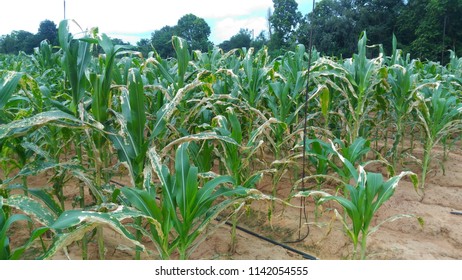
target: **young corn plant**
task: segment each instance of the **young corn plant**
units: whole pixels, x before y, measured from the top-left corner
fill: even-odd
[[[242,72],[239,76],[239,84],[240,92],[243,98],[248,102],[250,106],[257,108],[263,97],[266,89],[263,85],[265,84],[268,76],[272,68],[268,64],[269,57],[266,48],[261,48],[254,56],[254,49],[250,48],[247,52],[242,62]]]
[[[122,192],[132,206],[159,223],[159,225],[149,223],[149,231],[143,230],[143,234],[150,238],[156,246],[161,259],[169,259],[174,250],[178,250],[180,259],[187,259],[207,235],[204,231],[223,210],[240,201],[246,196],[247,190],[241,187],[232,188],[218,187],[223,184],[236,184],[231,176],[219,176],[207,182],[201,186],[197,167],[191,165],[188,153],[188,143],[182,143],[176,151],[174,172],[171,173],[166,165],[161,165],[161,160],[154,147],[149,150],[149,156],[152,167],[160,182],[161,191],[160,202],[156,201],[156,188],[141,190],[123,187]]]
[[[280,81],[269,83],[269,94],[265,95],[267,105],[270,109],[273,117],[277,119],[280,123],[275,124],[273,129],[274,141],[276,145],[275,158],[279,159],[284,156],[281,152],[291,149],[290,143],[287,145],[286,137],[294,131],[298,118],[299,111],[301,110],[302,106],[297,104],[296,100],[291,95],[289,83],[287,83]],[[288,147],[282,147],[285,143]]]
[[[122,114],[111,110],[120,126],[120,131],[118,134],[113,128],[109,127],[110,132],[109,138],[118,152],[119,160],[127,164],[131,179],[133,185],[141,190],[143,182],[143,171],[145,164],[146,153],[148,149],[150,139],[145,134],[146,122],[145,103],[144,86],[141,75],[138,69],[133,68],[129,72],[128,83],[127,87],[122,87],[121,102]]]
[[[417,192],[418,182],[417,175],[411,172],[403,172],[385,181],[382,174],[365,171],[364,167],[360,164],[356,170],[352,164],[339,153],[332,144],[332,148],[341,160],[348,168],[350,172],[350,179],[353,183],[345,183],[345,190],[343,196],[337,195],[332,195],[323,191],[310,191],[300,192],[294,197],[302,197],[315,196],[319,197],[319,203],[324,203],[328,201],[335,201],[342,207],[346,215],[340,216],[336,210],[336,216],[342,221],[347,235],[351,240],[353,244],[353,259],[359,258],[365,260],[367,251],[367,238],[374,232],[378,230],[383,223],[403,217],[412,217],[408,215],[400,215],[389,218],[375,226],[371,227],[371,223],[375,215],[383,204],[391,198],[400,180],[405,176],[409,176]]]
[[[360,137],[355,140],[352,144],[348,145],[339,139],[327,142],[320,139],[307,139],[306,152],[308,159],[316,169],[308,176],[299,180],[296,184],[297,186],[301,180],[316,179],[318,190],[319,190],[322,182],[326,179],[332,179],[338,182],[342,185],[348,184],[349,181],[353,173],[354,166],[359,164],[366,165],[377,161],[375,160],[365,162],[364,158],[370,150],[370,141]],[[333,171],[336,176],[330,175],[328,171]],[[341,160],[339,162],[334,156],[336,156]],[[338,148],[334,147],[334,143],[337,144]],[[381,160],[378,161],[385,164]]]
[[[256,184],[262,179],[264,172],[270,172],[270,170],[252,170],[252,163],[255,162],[254,157],[256,153],[263,143],[263,140],[259,140],[262,134],[264,135],[267,129],[278,121],[274,119],[269,119],[257,128],[247,133],[242,129],[240,121],[236,112],[229,107],[227,117],[220,115],[214,118],[212,125],[217,134],[230,137],[239,145],[222,141],[222,152],[216,152],[220,160],[225,174],[228,174],[234,178],[235,184],[243,187],[249,190],[254,189]],[[232,231],[231,252],[235,251],[236,243],[236,228],[238,219],[237,214],[232,217],[233,228]]]
[[[439,83],[436,84],[425,84],[418,88],[414,91],[415,107],[415,112],[422,127],[425,135],[424,144],[424,153],[422,163],[422,171],[421,184],[420,188],[424,195],[426,178],[430,162],[432,149],[437,144],[445,137],[462,131],[462,121],[461,117],[462,111],[462,105],[458,100],[446,87]]]
[[[383,66],[381,57],[372,59],[368,59],[366,55],[366,46],[367,40],[366,33],[363,33],[358,43],[358,54],[354,54],[352,58],[339,63],[326,58],[319,59],[313,67],[312,76],[316,84],[324,85],[329,88],[331,105],[330,110],[339,116],[342,122],[340,127],[342,135],[337,135],[338,138],[344,138],[351,144],[356,138],[361,137],[367,138],[374,124],[372,116],[376,107],[378,93],[383,91],[386,87],[386,79],[387,75],[386,68]]]
[[[409,117],[414,105],[414,99],[412,93],[413,89],[417,86],[417,74],[413,73],[413,65],[411,64],[406,67],[398,65],[394,65],[388,68],[389,73],[388,82],[390,85],[390,92],[388,100],[389,102],[389,106],[396,130],[393,145],[388,153],[391,155],[393,166],[396,167],[399,154],[400,156],[399,144],[403,145],[403,140],[404,128],[410,122]],[[401,151],[404,149],[401,145]]]
[[[90,43],[82,39],[74,39],[72,35],[69,31],[69,20],[64,20],[60,22],[58,32],[60,45],[63,51],[62,63],[68,80],[70,84],[70,88],[72,95],[72,101],[70,105],[70,110],[78,117],[78,106],[79,104],[85,96],[85,92],[88,85],[88,81],[86,77],[86,71],[90,63],[92,55],[90,48]]]

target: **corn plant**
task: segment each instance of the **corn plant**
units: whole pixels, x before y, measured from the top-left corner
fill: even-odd
[[[239,84],[240,92],[243,98],[248,102],[251,107],[257,108],[258,103],[260,103],[264,95],[264,91],[267,90],[262,86],[266,83],[267,77],[271,69],[268,65],[269,59],[267,49],[263,48],[254,55],[254,49],[250,48],[247,52],[242,62],[242,72],[239,76]]]
[[[294,100],[294,97],[290,91],[289,83],[278,81],[269,84],[270,93],[273,93],[265,96],[267,105],[271,110],[272,114],[279,122],[279,123],[275,125],[273,130],[275,145],[276,143],[275,157],[279,159],[282,151],[290,149],[290,143],[287,148],[281,146],[286,143],[286,136],[294,132],[298,118],[298,114],[302,106],[297,104],[297,100]]]
[[[327,179],[332,179],[344,185],[348,183],[352,176],[354,167],[353,166],[358,164],[367,165],[377,160],[365,161],[365,157],[370,150],[370,141],[360,137],[355,140],[352,144],[348,145],[339,139],[327,142],[320,139],[307,139],[306,154],[309,160],[314,167],[314,171],[308,176],[299,180],[296,185],[302,180],[315,179],[319,190],[321,181]],[[330,171],[334,172],[335,176],[331,175]],[[337,144],[338,148],[335,147],[334,143]],[[379,160],[382,163],[387,163]],[[336,160],[337,157],[340,161]]]
[[[146,152],[148,148],[149,139],[145,137],[146,118],[145,109],[145,104],[144,85],[140,73],[138,69],[131,69],[129,73],[129,79],[127,88],[122,88],[121,100],[122,114],[112,111],[120,125],[121,129],[121,133],[117,133],[114,129],[109,136],[115,148],[117,149],[120,161],[127,163],[131,178],[134,186],[140,189],[143,181],[143,171],[145,162]]]
[[[405,68],[399,65],[394,65],[389,68],[389,75],[388,82],[390,85],[390,94],[388,100],[390,105],[389,106],[396,130],[393,144],[389,152],[391,155],[393,161],[393,165],[396,166],[397,159],[399,155],[399,151],[398,147],[400,143],[403,144],[403,134],[405,125],[410,121],[409,117],[414,105],[412,91],[417,85],[417,74],[413,73],[412,63]],[[402,146],[400,150],[404,150]]]
[[[417,175],[411,172],[402,172],[398,175],[392,177],[385,182],[383,175],[379,173],[367,172],[362,165],[358,165],[357,171],[353,166],[353,164],[342,156],[332,144],[333,149],[342,162],[347,166],[350,173],[350,179],[353,183],[345,183],[345,190],[343,196],[330,194],[322,191],[310,191],[300,192],[294,197],[321,196],[318,203],[323,203],[332,200],[340,204],[350,220],[350,225],[346,218],[339,215],[336,216],[341,219],[347,234],[353,244],[353,258],[358,257],[358,246],[360,243],[360,259],[366,259],[367,240],[368,236],[377,230],[383,223],[394,219],[399,216],[392,217],[371,228],[371,223],[375,215],[384,202],[391,198],[400,180],[405,176],[410,176],[415,189],[417,190],[418,181]]]
[[[162,193],[159,204],[156,200],[156,192],[154,188],[146,190],[140,190],[129,188],[123,188],[122,192],[130,203],[134,207],[147,216],[159,222],[160,226],[150,224],[149,231],[142,232],[151,239],[156,246],[162,259],[169,259],[174,249],[178,250],[181,259],[187,259],[203,239],[197,240],[214,218],[227,208],[241,199],[246,194],[246,190],[242,188],[216,188],[223,183],[234,184],[233,178],[229,176],[219,176],[207,182],[199,188],[198,168],[191,165],[188,153],[188,143],[182,143],[177,150],[175,160],[175,172],[171,173],[166,165],[161,165],[161,160],[154,148],[150,148],[149,155],[153,169],[160,181]],[[226,198],[217,204],[213,204],[218,198]]]
[[[22,73],[12,72],[0,73],[0,74],[0,125],[5,124],[11,121],[11,117],[8,117],[8,110],[6,110],[6,106],[8,102],[13,95],[22,76]],[[5,145],[6,139],[0,138],[0,154],[3,154],[3,148]],[[9,169],[5,166],[4,171]]]
[[[50,71],[50,69],[54,69],[58,64],[61,53],[53,51],[53,47],[46,39],[39,43],[39,47],[34,48],[34,54],[30,57],[39,71],[41,73],[45,74],[46,71]]]
[[[351,144],[357,137],[362,137],[367,138],[374,124],[371,120],[371,115],[376,107],[377,97],[386,90],[386,80],[387,74],[381,57],[370,59],[366,58],[366,48],[367,36],[364,32],[358,42],[358,53],[353,55],[352,59],[346,59],[342,63],[336,62],[326,58],[318,60],[312,70],[314,82],[328,87],[330,94],[330,103],[336,106],[330,106],[330,110],[334,112],[340,117],[341,123],[340,129],[344,130],[346,140]],[[342,135],[336,135],[340,138],[344,138]]]
[[[48,228],[53,231],[54,235],[53,242],[40,257],[40,259],[49,259],[59,250],[68,246],[74,242],[79,241],[85,238],[87,234],[102,226],[106,226],[119,233],[122,237],[136,245],[141,250],[145,250],[144,246],[138,242],[135,236],[121,223],[125,220],[136,219],[144,216],[141,212],[119,205],[108,203],[99,205],[95,209],[89,210],[65,210]]]
[[[447,88],[438,83],[436,84],[425,84],[418,88],[414,92],[414,97],[416,101],[415,109],[419,122],[423,129],[425,135],[424,144],[424,152],[422,164],[421,190],[425,191],[425,183],[426,177],[430,163],[432,149],[437,144],[445,137],[454,133],[460,132],[462,128],[462,121],[460,117],[462,112],[462,104],[449,92]]]
[[[85,75],[91,59],[92,54],[90,48],[90,43],[84,40],[74,39],[72,35],[69,31],[69,20],[64,20],[60,22],[58,32],[60,45],[63,51],[63,65],[66,75],[71,87],[72,101],[70,108],[72,112],[77,115],[78,105],[85,96],[85,92],[88,82]]]

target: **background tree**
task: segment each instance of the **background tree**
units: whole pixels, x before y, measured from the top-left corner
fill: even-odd
[[[251,46],[252,38],[252,31],[251,31],[247,29],[240,29],[240,30],[237,34],[232,36],[230,39],[225,41],[218,45],[221,48],[226,52],[233,49],[238,48],[248,48]]]
[[[353,1],[343,0],[323,0],[316,5],[314,11],[306,16],[297,33],[299,42],[309,46],[309,31],[312,25],[313,31],[313,42],[317,50],[326,55],[341,57],[342,56],[346,57],[350,56],[355,52],[359,34],[355,27],[354,16],[353,17],[354,9]]]
[[[137,47],[137,51],[141,52],[144,58],[148,57],[149,51],[150,53],[153,49],[152,45],[151,44],[151,40],[144,38],[146,39],[142,39],[136,43]]]
[[[255,48],[255,50],[258,50],[262,48],[266,45],[268,44],[268,40],[266,36],[264,31],[261,31],[259,35],[256,37],[254,39],[251,43],[251,47]]]
[[[175,52],[173,48],[171,40],[174,35],[184,38],[188,43],[192,50],[208,51],[213,45],[208,39],[211,32],[210,28],[204,19],[198,17],[192,14],[187,14],[179,19],[176,26],[165,26],[160,29],[153,32],[152,34],[151,41],[152,45],[160,56],[165,58],[167,57],[175,57]]]
[[[448,61],[448,57],[447,49],[455,50],[461,56],[462,38],[462,16],[462,0],[409,0],[398,19],[398,39],[401,43],[405,51],[409,52],[415,56],[423,59],[436,60],[441,60],[443,64]]]
[[[386,52],[390,53],[392,49],[392,38],[394,33],[396,33],[397,24],[397,20],[400,13],[404,9],[404,4],[403,0],[376,0],[372,1],[360,0],[356,2],[356,13],[353,13],[354,21],[356,25],[355,31],[358,36],[362,31],[367,30],[368,44],[382,44]],[[354,41],[357,41],[356,37]]]
[[[57,26],[53,21],[49,20],[45,20],[40,23],[38,31],[36,35],[35,34],[37,43],[36,41],[37,46],[42,41],[46,39],[47,40],[53,45],[58,45],[58,31]]]
[[[53,45],[58,45],[58,36],[56,24],[52,21],[48,20],[45,20],[40,23],[37,34],[33,34],[30,32],[22,30],[16,31],[12,31],[10,34],[0,37],[0,53],[6,53],[17,54],[20,50],[28,54],[33,53],[33,49],[39,46],[40,42],[46,39]]]
[[[207,51],[213,45],[208,39],[209,35],[210,37],[211,30],[209,26],[203,18],[200,18],[192,14],[187,14],[179,19],[176,27],[176,31],[178,36],[184,38],[189,43],[192,50],[196,50]]]
[[[269,18],[270,24],[273,30],[270,39],[270,47],[272,50],[287,47],[294,43],[296,38],[295,31],[302,19],[302,14],[298,10],[298,3],[294,0],[273,0],[274,12]]]
[[[35,46],[35,37],[32,33],[22,30],[18,31],[12,31],[12,33],[2,37],[0,40],[0,52],[5,53],[13,54],[17,54],[18,52],[23,51],[28,54],[32,53]]]
[[[176,35],[175,27],[168,26],[164,26],[159,30],[153,31],[151,39],[152,45],[157,52],[160,56],[165,58],[168,57],[174,57],[175,55],[171,40],[173,35]]]
[[[307,45],[310,25],[312,25],[314,30],[313,39],[317,49],[324,54],[336,56],[350,57],[356,51],[358,38],[362,31],[367,31],[368,44],[382,44],[387,52],[391,51],[392,36],[396,31],[397,19],[404,6],[403,0],[378,0],[372,1],[358,0],[354,1],[348,0],[323,0],[317,4],[313,12],[305,18],[298,31],[298,41]]]

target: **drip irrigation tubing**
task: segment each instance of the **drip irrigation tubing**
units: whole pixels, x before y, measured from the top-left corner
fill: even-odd
[[[261,235],[257,233],[242,227],[238,225],[236,225],[236,229],[237,229],[248,234],[270,243],[274,245],[279,246],[287,250],[295,253],[302,256],[305,259],[314,260],[318,260],[318,258],[303,252],[287,245],[271,239],[267,237]],[[233,226],[234,225],[230,222],[228,221],[224,223],[229,226]],[[217,221],[220,221],[220,218],[216,218]]]
[[[318,258],[303,252],[285,244],[271,239],[267,237],[261,235],[257,233],[242,227],[238,225],[236,225],[236,229],[237,229],[248,234],[270,243],[277,246],[281,247],[287,250],[297,254],[301,256],[305,259],[314,260],[318,260]],[[121,186],[125,186],[124,185],[116,181],[112,180],[109,181],[111,182]],[[233,226],[232,222],[226,221],[225,224],[229,226]],[[219,222],[222,220],[218,217],[214,219]],[[156,199],[160,199],[158,198],[156,197]],[[288,243],[290,242],[285,242]]]

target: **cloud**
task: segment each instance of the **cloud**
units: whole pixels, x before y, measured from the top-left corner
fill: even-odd
[[[64,1],[66,2],[66,15],[68,19],[75,19],[83,29],[98,27],[100,31],[109,34],[120,34],[133,43],[136,38],[144,38],[137,34],[148,34],[167,25],[175,25],[180,17],[190,13],[205,19],[212,28],[211,40],[218,43],[228,39],[242,28],[254,29],[256,35],[267,26],[264,22],[268,8],[273,6],[272,0],[170,0],[160,1],[132,0],[126,1],[92,0],[14,0],[2,2],[2,16],[0,16],[0,35],[9,34],[13,30],[25,30],[33,33],[37,32],[40,22],[46,19],[52,20],[57,24],[63,19],[64,9]]]
[[[227,1],[201,0],[199,1],[186,1],[190,4],[186,8],[190,10],[196,12],[196,15],[206,18],[213,19],[219,19],[231,17],[237,17],[246,16],[254,13],[254,12],[263,10],[264,11],[273,6],[272,0],[241,0]]]
[[[158,1],[149,1],[131,0],[123,3],[114,1],[78,0],[67,0],[68,17],[76,19],[82,26],[89,27],[97,26],[105,32],[119,32],[123,33],[132,32],[143,32],[156,30],[161,28],[166,25],[175,25],[181,16],[191,13],[199,17],[211,20],[230,17],[251,16],[255,11],[263,11],[272,6],[272,0],[236,0],[232,1],[202,0],[193,1],[187,0],[172,0],[162,1],[161,6]]]
[[[2,1],[1,5],[0,28],[0,35],[8,34],[15,30],[24,30],[35,34],[38,30],[40,22],[46,19],[52,20],[56,23],[63,18],[63,0],[47,0],[45,4],[41,1],[19,0],[14,0],[12,1]]]

